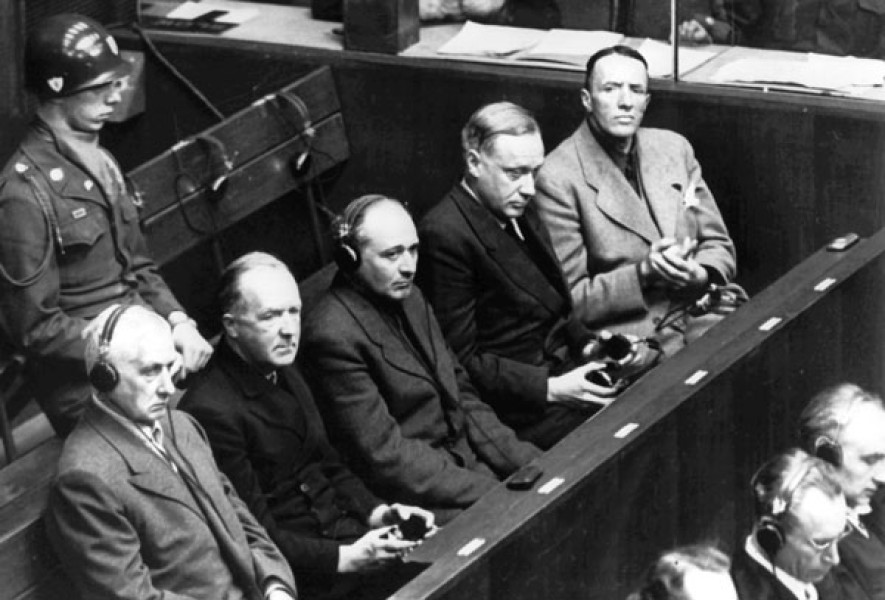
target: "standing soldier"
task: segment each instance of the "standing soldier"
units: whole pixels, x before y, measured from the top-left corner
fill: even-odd
[[[58,434],[66,435],[73,427],[90,393],[82,363],[84,344],[81,334],[88,321],[112,304],[138,304],[150,307],[171,323],[176,350],[181,353],[186,371],[201,369],[213,351],[163,281],[148,253],[139,225],[138,202],[126,185],[118,163],[98,142],[98,134],[118,104],[129,73],[129,64],[121,58],[114,39],[97,22],[79,15],[63,13],[38,24],[26,43],[26,84],[38,99],[36,115],[19,147],[0,174],[0,335],[28,359],[28,376],[38,401]]]

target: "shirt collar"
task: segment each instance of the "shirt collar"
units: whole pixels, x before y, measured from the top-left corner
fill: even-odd
[[[871,508],[868,504],[862,507],[856,507],[848,510],[847,518],[853,529],[863,536],[865,538],[869,539],[869,532],[866,526],[861,519],[862,515],[868,514],[871,512]]]
[[[781,583],[799,600],[818,600],[818,594],[816,589],[813,584],[800,581],[782,569],[778,569],[774,568],[772,561],[764,555],[762,550],[755,538],[754,533],[747,537],[744,548],[745,552],[755,561],[767,571],[775,576],[777,580]]]
[[[485,210],[488,210],[482,203],[474,191],[467,182],[466,179],[462,178],[460,185],[469,196],[481,207]],[[509,219],[518,235],[523,240],[525,239],[517,219]],[[491,216],[502,230],[506,228],[506,223],[498,218],[495,214],[490,211],[488,211]]]
[[[126,418],[113,409],[95,395],[91,398],[98,408],[102,410],[122,426],[144,443],[147,447],[156,452],[152,442],[153,438],[152,433],[153,428],[159,423],[156,420],[149,424],[138,424]]]

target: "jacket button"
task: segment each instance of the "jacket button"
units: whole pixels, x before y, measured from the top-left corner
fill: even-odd
[[[300,488],[301,492],[306,493],[308,493],[310,489],[310,486],[306,483],[302,483],[301,485],[300,483]]]

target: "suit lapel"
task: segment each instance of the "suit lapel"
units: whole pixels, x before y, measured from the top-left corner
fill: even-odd
[[[123,426],[99,407],[91,406],[83,417],[127,463],[130,471],[129,479],[133,486],[150,495],[181,504],[205,520],[205,516],[188,490],[166,461],[148,448],[145,442],[136,438],[136,434]]]
[[[497,264],[504,275],[520,288],[532,296],[550,311],[556,313],[561,307],[564,289],[558,289],[552,294],[548,279],[542,271],[552,266],[558,271],[557,263],[553,262],[545,265],[536,264],[523,248],[519,248],[518,243],[502,230],[494,216],[465,190],[459,184],[452,192],[453,201],[480,245],[484,247],[491,261]],[[520,220],[521,226],[526,224],[533,229],[523,234],[534,236],[546,254],[547,248],[539,238],[539,234],[535,228],[541,226],[537,219],[530,221],[526,218]],[[548,254],[550,261],[557,260]],[[549,251],[552,256],[552,247]]]
[[[187,418],[180,413],[176,416],[173,412],[172,418],[176,419],[177,429],[180,436],[175,444],[168,444],[167,448],[181,471],[181,477],[201,511],[237,584],[245,591],[254,589],[255,576],[247,540],[241,535],[237,535],[231,528],[239,523],[239,518],[228,500],[222,483],[215,468],[214,460],[208,447],[202,440],[194,440],[195,430],[182,421]],[[168,420],[164,419],[162,424],[165,431],[173,431]],[[182,457],[186,452],[187,460]]]
[[[639,167],[642,182],[648,202],[662,233],[666,237],[671,237],[675,235],[677,212],[681,204],[681,197],[684,192],[682,183],[673,175],[680,172],[684,173],[684,169],[679,170],[669,155],[657,149],[652,147],[644,131],[640,129],[636,134],[637,153],[640,162]]]
[[[586,183],[597,192],[595,201],[599,210],[621,226],[633,232],[650,243],[660,238],[657,228],[642,199],[637,195],[624,176],[597,141],[585,121],[579,129],[575,141],[576,149]]]
[[[217,355],[220,370],[228,378],[244,400],[246,409],[255,417],[273,428],[284,428],[292,430],[303,440],[306,436],[305,418],[301,409],[300,400],[278,385],[274,385],[239,357],[231,348],[224,337],[218,346]],[[293,380],[296,376],[285,368],[279,370],[278,375],[286,384],[291,391],[300,389],[299,385]]]
[[[426,380],[430,383],[434,383],[433,379],[416,357],[405,348],[398,333],[394,330],[393,326],[384,319],[379,308],[375,307],[367,298],[353,288],[342,273],[338,273],[332,284],[331,291],[334,297],[338,299],[347,311],[352,315],[357,326],[363,330],[372,343],[378,346],[385,361],[395,369]],[[418,291],[414,288],[412,294],[413,298]]]

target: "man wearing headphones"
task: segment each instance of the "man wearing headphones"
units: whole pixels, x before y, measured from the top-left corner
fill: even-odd
[[[144,307],[115,305],[104,310],[88,325],[85,361],[95,395],[64,446],[46,517],[47,533],[67,573],[82,598],[198,598],[268,600],[292,600],[296,597],[294,580],[285,559],[236,494],[229,481],[217,469],[203,432],[190,417],[167,406],[174,391],[173,379],[182,364],[168,322]]]
[[[416,504],[435,511],[439,522],[446,521],[540,453],[535,446],[518,440],[512,431],[500,423],[490,407],[479,400],[467,374],[449,348],[429,305],[413,282],[418,260],[418,238],[414,223],[402,203],[380,195],[368,195],[350,202],[336,226],[336,260],[340,269],[327,292],[305,316],[304,354],[313,382],[329,403],[324,407],[331,436],[375,494],[390,501]]]
[[[371,493],[343,462],[328,440],[312,394],[295,363],[300,338],[301,300],[298,285],[284,263],[267,254],[253,251],[230,263],[222,277],[219,297],[224,334],[209,365],[192,382],[178,408],[192,414],[205,429],[218,464],[254,514],[283,552],[298,578],[302,598],[318,599],[386,597],[404,582],[407,575],[398,569],[400,558],[419,542],[401,538],[403,523],[414,517],[422,530],[433,529],[433,514],[416,507],[398,504],[388,505]]]
[[[732,574],[740,600],[822,600],[841,598],[862,598],[862,596],[845,596],[829,582],[823,582],[833,567],[839,564],[838,542],[851,532],[845,499],[829,465],[799,449],[791,449],[772,458],[759,469],[751,480],[754,502],[755,521],[754,530],[747,538],[742,551],[738,551],[733,558]]]
[[[162,279],[149,255],[139,226],[139,201],[128,188],[119,165],[98,143],[98,135],[120,100],[131,67],[119,54],[115,41],[97,22],[76,14],[61,14],[39,23],[27,39],[25,72],[28,86],[38,99],[36,117],[14,155],[0,174],[0,342],[27,356],[32,391],[58,434],[67,435],[91,395],[81,367],[84,345],[81,334],[87,322],[114,303],[148,305],[171,323],[175,344],[183,359],[184,370],[196,371],[206,363],[212,351]]]
[[[843,383],[820,392],[809,403],[801,414],[799,428],[800,441],[804,448],[832,465],[836,478],[841,484],[850,510],[849,516],[854,531],[839,544],[843,566],[860,584],[872,600],[885,600],[885,509],[882,505],[883,484],[885,480],[885,407],[881,398],[849,383]]]

